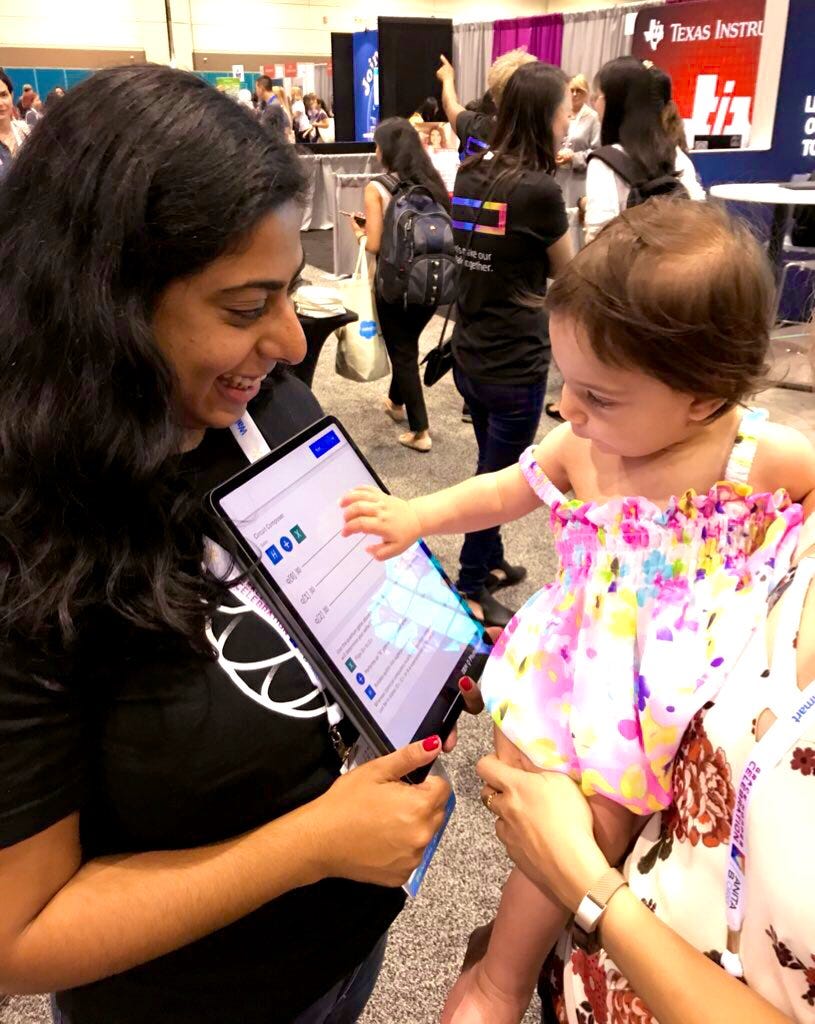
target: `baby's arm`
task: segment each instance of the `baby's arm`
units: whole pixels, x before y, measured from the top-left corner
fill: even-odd
[[[517,465],[497,472],[478,475],[446,489],[408,501],[388,495],[373,487],[360,487],[346,494],[339,504],[345,509],[343,536],[359,533],[370,534],[381,538],[381,542],[367,549],[380,561],[401,553],[420,537],[440,534],[472,532],[518,519],[539,507],[540,502]],[[565,490],[569,487],[562,456],[563,443],[572,430],[565,423],[552,431],[536,449],[535,458],[542,469],[557,486]]]

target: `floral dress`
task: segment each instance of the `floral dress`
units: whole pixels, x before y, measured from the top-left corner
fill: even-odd
[[[697,710],[714,697],[743,652],[749,636],[765,619],[767,594],[789,567],[802,515],[784,491],[755,495],[746,483],[765,412],[747,410],[726,470],[726,479],[701,496],[690,490],[661,509],[644,498],[615,498],[602,503],[567,500],[537,465],[531,448],[521,457],[521,469],[534,491],[548,507],[560,564],[556,580],[533,596],[509,623],[496,645],[481,681],[486,705],[501,731],[541,769],[564,771],[580,782],[586,795],[601,794],[644,816],[671,804],[673,762],[681,737]]]
[[[727,678],[717,696],[695,714],[675,760],[673,805],[647,822],[623,868],[631,888],[648,908],[692,945],[718,963],[727,941],[725,874],[736,788],[754,747],[757,717],[774,702],[764,629],[752,633],[743,657]],[[815,1023],[815,856],[815,722],[792,745],[752,797],[748,819],[749,851],[746,868],[747,906],[740,947],[746,983],[797,1024]],[[603,949],[591,956],[574,946],[567,931],[547,963],[541,990],[545,1020],[564,1024],[659,1024]],[[815,542],[815,519],[809,519],[801,545],[802,551]],[[783,597],[777,610],[784,615]]]

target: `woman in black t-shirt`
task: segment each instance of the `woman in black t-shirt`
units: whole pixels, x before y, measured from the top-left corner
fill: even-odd
[[[439,754],[436,736],[340,777],[322,695],[313,689],[296,653],[250,602],[206,572],[204,538],[218,536],[201,500],[207,489],[239,470],[245,459],[228,428],[250,408],[261,434],[274,446],[320,415],[306,387],[271,373],[277,363],[297,363],[306,348],[289,296],[302,264],[299,231],[303,183],[297,159],[247,112],[194,76],[158,65],[106,70],[75,88],[39,126],[0,190],[0,378],[0,988],[0,992],[55,992],[55,1020],[72,1024],[257,1024],[355,1021],[375,981],[385,931],[402,906],[401,886],[441,821],[448,788],[436,777],[412,788],[398,779]],[[63,153],[82,155],[66,175]]]
[[[470,410],[478,447],[477,473],[492,472],[513,464],[535,438],[544,399],[550,354],[547,322],[542,309],[529,302],[529,295],[543,296],[547,278],[556,274],[571,257],[564,200],[554,178],[556,149],[565,132],[571,108],[565,73],[541,61],[521,66],[509,80],[500,106],[492,149],[465,162],[457,175],[453,203],[453,220],[461,273],[456,324],[452,339],[455,382]],[[498,527],[466,535],[461,552],[458,585],[478,617],[493,625],[505,626],[513,614],[493,597],[493,591],[518,582],[525,576],[524,568],[507,564]]]

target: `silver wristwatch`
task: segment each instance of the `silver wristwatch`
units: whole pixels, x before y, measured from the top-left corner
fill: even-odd
[[[574,916],[573,935],[575,942],[584,949],[594,951],[599,945],[596,939],[596,930],[601,917],[614,894],[623,886],[627,885],[627,881],[619,870],[611,868],[602,875],[592,886],[583,898]]]

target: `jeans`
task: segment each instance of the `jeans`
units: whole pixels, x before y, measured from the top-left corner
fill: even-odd
[[[339,982],[319,999],[294,1019],[290,1024],[355,1024],[361,1015],[375,987],[385,954],[387,935],[384,935],[366,959],[345,978]],[[70,1019],[59,1011],[52,994],[51,1007],[54,1024],[71,1024]]]
[[[388,396],[393,405],[405,405],[410,431],[419,432],[428,430],[428,419],[419,369],[419,338],[435,312],[434,307],[428,307],[386,302],[377,294],[376,305],[379,324],[392,367],[392,377]]]
[[[515,464],[524,450],[534,442],[538,430],[546,389],[546,379],[530,384],[509,384],[474,380],[454,364],[454,380],[462,397],[469,407],[478,446],[477,474],[493,472]],[[489,571],[498,567],[505,557],[499,526],[490,528],[466,534],[460,555],[460,568],[457,587],[465,596],[475,596],[484,587]]]

